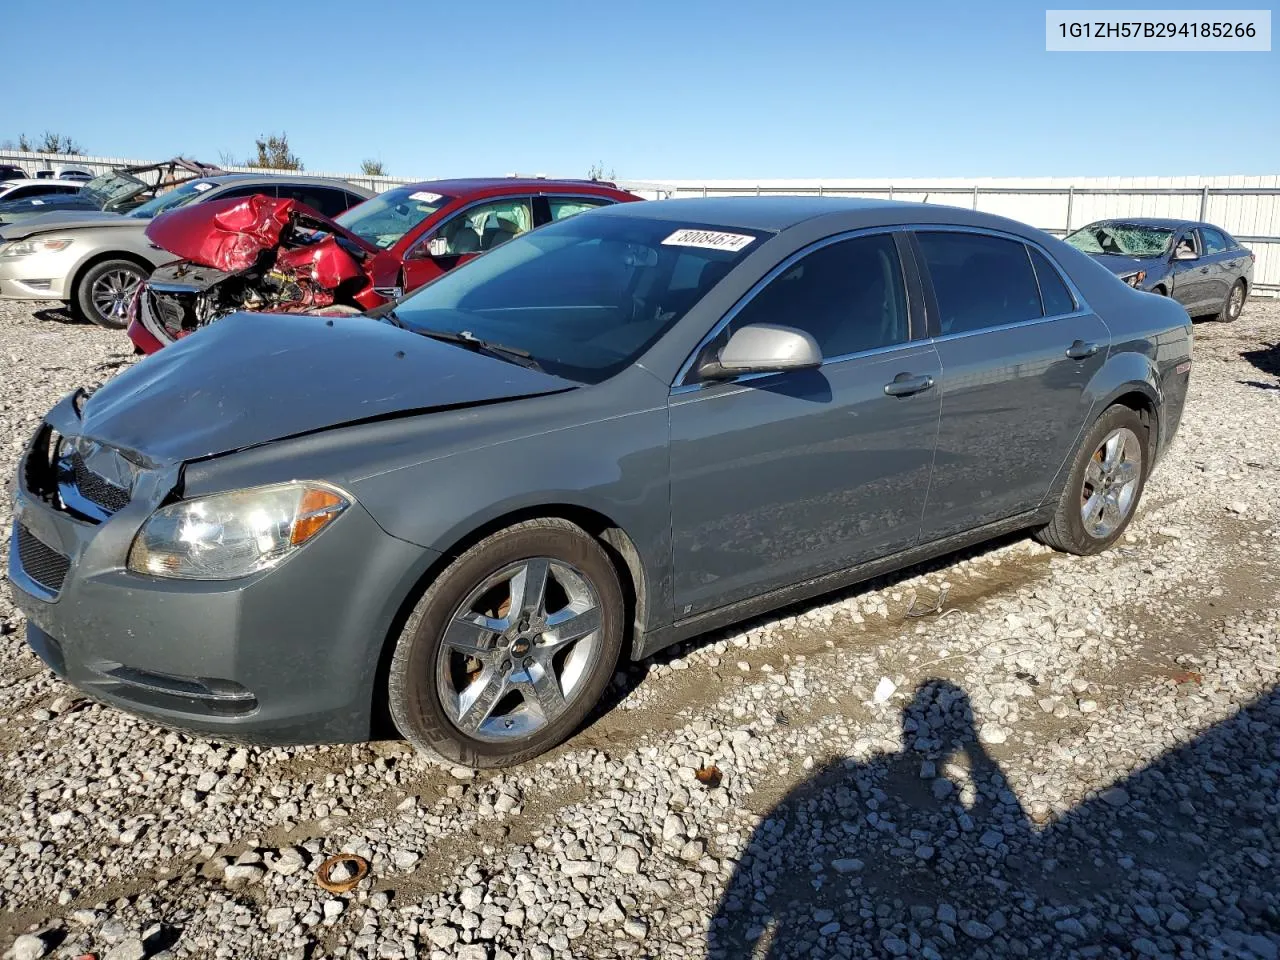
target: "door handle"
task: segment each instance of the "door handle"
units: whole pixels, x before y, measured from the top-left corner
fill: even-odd
[[[1076,340],[1066,351],[1066,356],[1071,359],[1078,360],[1082,360],[1093,356],[1101,349],[1098,343],[1085,342],[1081,340]]]
[[[908,396],[925,391],[933,387],[934,381],[932,377],[927,375],[918,376],[903,372],[899,374],[891,381],[884,386],[884,393],[889,396],[902,397]]]
[[[1200,268],[1200,272],[1203,273],[1207,273],[1209,268],[1206,266]]]

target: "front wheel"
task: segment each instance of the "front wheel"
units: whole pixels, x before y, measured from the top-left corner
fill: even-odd
[[[624,600],[617,573],[603,548],[581,528],[563,519],[547,518],[523,522],[493,534],[465,552],[437,577],[413,610],[395,646],[388,679],[389,708],[397,728],[414,746],[453,762],[476,767],[497,767],[523,762],[555,746],[572,734],[603,694],[617,663],[624,632]]]
[[[73,294],[72,307],[78,317],[109,329],[123,329],[127,323],[130,303],[148,273],[142,266],[130,260],[114,259],[101,262],[89,268],[81,278]]]
[[[1238,319],[1242,312],[1246,298],[1246,290],[1244,280],[1237,279],[1232,286],[1218,316],[1219,321],[1232,322]]]
[[[1139,415],[1129,407],[1115,405],[1106,410],[1086,435],[1077,453],[1053,518],[1036,536],[1043,543],[1061,551],[1082,555],[1097,554],[1111,546],[1123,533],[1135,513],[1147,476],[1148,430]]]

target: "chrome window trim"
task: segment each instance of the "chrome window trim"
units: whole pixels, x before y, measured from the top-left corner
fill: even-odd
[[[865,236],[892,235],[902,231],[903,227],[882,225],[847,231],[818,240],[790,254],[767,272],[739,299],[698,343],[679,370],[673,382],[672,393],[684,393],[707,386],[742,382],[764,376],[774,376],[775,372],[748,374],[728,380],[686,382],[694,362],[705,347],[774,279],[800,259],[814,252],[836,243]],[[923,343],[925,339],[914,339],[909,336],[908,340],[896,344],[824,359],[821,366]],[[903,289],[908,311],[908,326],[910,330],[910,294],[905,265],[895,246],[900,268],[903,272]]]

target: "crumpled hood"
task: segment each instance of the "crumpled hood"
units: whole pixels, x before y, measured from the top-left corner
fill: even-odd
[[[1113,254],[1089,254],[1090,257],[1118,276],[1122,276],[1142,269],[1150,273],[1153,265],[1156,261],[1150,258],[1137,258]]]
[[[65,210],[40,214],[12,225],[6,225],[0,232],[0,239],[7,240],[21,239],[42,232],[83,228],[120,227],[130,227],[141,229],[148,221],[138,218],[130,218],[120,214],[88,210]]]
[[[111,380],[83,404],[81,434],[157,463],[175,463],[211,456],[330,427],[405,413],[486,403],[561,391],[578,384],[429,338],[369,318],[239,313],[226,317],[150,357]]]
[[[254,265],[260,253],[276,246],[291,220],[298,219],[301,225],[343,237],[372,257],[382,252],[311,208],[294,200],[272,198],[264,195],[254,195],[246,198],[209,201],[175,209],[154,218],[146,228],[146,236],[151,242],[184,260],[230,273],[240,272]]]

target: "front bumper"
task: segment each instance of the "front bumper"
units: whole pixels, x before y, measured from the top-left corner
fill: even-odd
[[[29,645],[60,677],[93,697],[170,726],[265,743],[348,742],[369,739],[375,723],[374,699],[379,659],[399,606],[434,555],[385,533],[357,503],[314,540],[273,569],[243,579],[218,582],[169,580],[133,574],[124,565],[134,534],[171,487],[177,472],[150,486],[144,474],[130,503],[100,523],[76,517],[27,486],[29,450],[20,468],[8,571],[16,603],[27,617]],[[65,558],[65,564],[49,563],[50,556]]]
[[[38,253],[25,257],[0,259],[0,299],[35,300],[69,300],[70,281],[77,259],[73,245],[64,251]]]

